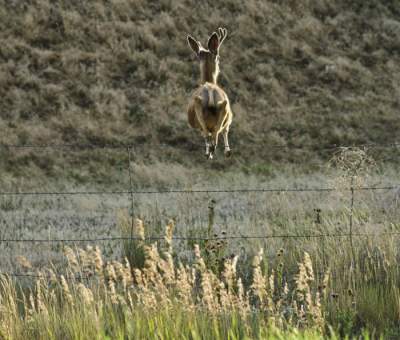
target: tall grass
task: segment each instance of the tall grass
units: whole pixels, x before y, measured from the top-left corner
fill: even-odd
[[[68,265],[64,275],[56,276],[52,269],[42,271],[34,287],[28,290],[21,290],[9,277],[2,277],[0,293],[0,334],[5,338],[105,338],[145,337],[219,339],[248,337],[253,338],[279,336],[280,332],[294,332],[298,329],[316,336],[324,332],[325,322],[320,300],[325,291],[318,293],[309,254],[305,253],[293,286],[289,282],[279,281],[274,271],[266,271],[262,268],[263,254],[261,250],[251,264],[252,280],[246,287],[236,272],[237,257],[225,259],[223,270],[217,273],[206,267],[199,245],[194,248],[195,261],[191,264],[174,263],[171,243],[172,229],[170,224],[166,229],[165,241],[167,246],[160,248],[157,244],[143,245],[145,259],[143,268],[133,268],[127,259],[123,262],[114,261],[104,262],[99,249],[90,247],[74,251],[68,247],[64,249]]]
[[[350,274],[351,250],[346,248],[346,255],[339,259],[327,261],[333,268],[322,273],[316,271],[309,254],[305,251],[295,264],[284,249],[279,250],[273,264],[261,249],[253,258],[240,263],[238,255],[225,257],[219,270],[208,266],[203,256],[206,252],[206,247],[195,246],[193,261],[185,264],[176,260],[172,243],[173,224],[166,225],[165,240],[161,243],[145,244],[139,239],[131,242],[137,242],[143,250],[144,262],[142,267],[138,268],[126,258],[121,261],[105,261],[98,246],[74,250],[68,247],[64,249],[67,265],[62,274],[56,274],[51,267],[36,273],[40,276],[34,285],[28,288],[6,276],[1,277],[0,292],[0,337],[7,339],[33,338],[38,339],[107,339],[131,338],[140,339],[150,338],[181,339],[315,339],[351,335],[369,335],[365,329],[375,335],[392,333],[399,316],[399,276],[396,267],[390,262],[391,254],[385,254],[378,248],[371,254],[360,255],[356,272]],[[342,296],[338,291],[342,292],[345,286],[347,294]],[[350,285],[352,279],[356,284],[354,290]],[[143,226],[140,220],[136,226]]]

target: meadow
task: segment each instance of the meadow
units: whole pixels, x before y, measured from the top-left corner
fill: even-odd
[[[344,149],[317,172],[295,176],[279,172],[268,178],[230,173],[209,182],[200,181],[190,186],[183,176],[176,192],[168,192],[163,185],[145,189],[133,183],[135,193],[131,197],[128,172],[124,186],[94,187],[60,184],[59,179],[24,193],[1,196],[1,229],[0,259],[2,275],[2,286],[0,295],[1,317],[0,335],[5,338],[20,338],[28,336],[35,338],[156,338],[215,339],[274,338],[370,337],[398,337],[400,274],[397,267],[400,231],[398,171],[390,166],[379,167],[364,150]],[[177,169],[171,168],[163,174],[167,177]],[[351,193],[350,185],[354,187],[353,206]],[[256,191],[265,188],[273,191]]]

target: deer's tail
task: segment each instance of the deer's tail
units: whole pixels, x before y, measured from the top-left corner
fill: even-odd
[[[215,114],[225,111],[228,103],[227,99],[222,97],[220,93],[214,88],[205,85],[202,90],[200,95],[196,96],[195,101],[202,107],[203,111],[206,111],[210,113]]]
[[[202,96],[202,104],[203,108],[217,108],[220,101],[224,99],[219,97],[220,96],[217,90],[211,87],[205,86],[203,87]]]

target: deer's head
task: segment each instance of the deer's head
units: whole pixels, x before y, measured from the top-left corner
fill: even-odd
[[[212,33],[208,40],[207,44],[207,48],[203,47],[201,43],[195,39],[190,35],[187,36],[188,43],[190,47],[197,57],[200,63],[201,79],[202,82],[209,82],[216,83],[219,71],[219,49],[222,43],[227,35],[227,30],[224,28],[218,28],[217,31]]]

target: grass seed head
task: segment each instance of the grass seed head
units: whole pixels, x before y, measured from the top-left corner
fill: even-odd
[[[71,268],[71,269],[76,270],[79,266],[79,264],[76,256],[74,251],[73,251],[71,247],[67,246],[65,246],[64,249],[64,255],[67,259],[68,263]]]
[[[96,271],[98,274],[102,274],[103,269],[103,265],[104,265],[100,248],[97,245],[94,250],[94,263]]]
[[[24,270],[28,270],[32,269],[32,264],[27,259],[25,256],[16,256],[16,261]]]
[[[67,302],[68,304],[73,305],[74,305],[74,300],[71,293],[67,282],[64,276],[62,274],[60,278],[60,283],[61,285],[64,298]]]
[[[90,305],[94,302],[94,298],[92,290],[91,290],[81,283],[78,283],[76,287],[77,289],[78,295],[81,299],[85,305]]]
[[[145,239],[145,230],[143,222],[141,219],[136,218],[135,221],[134,226],[135,236],[139,237],[143,242]]]

